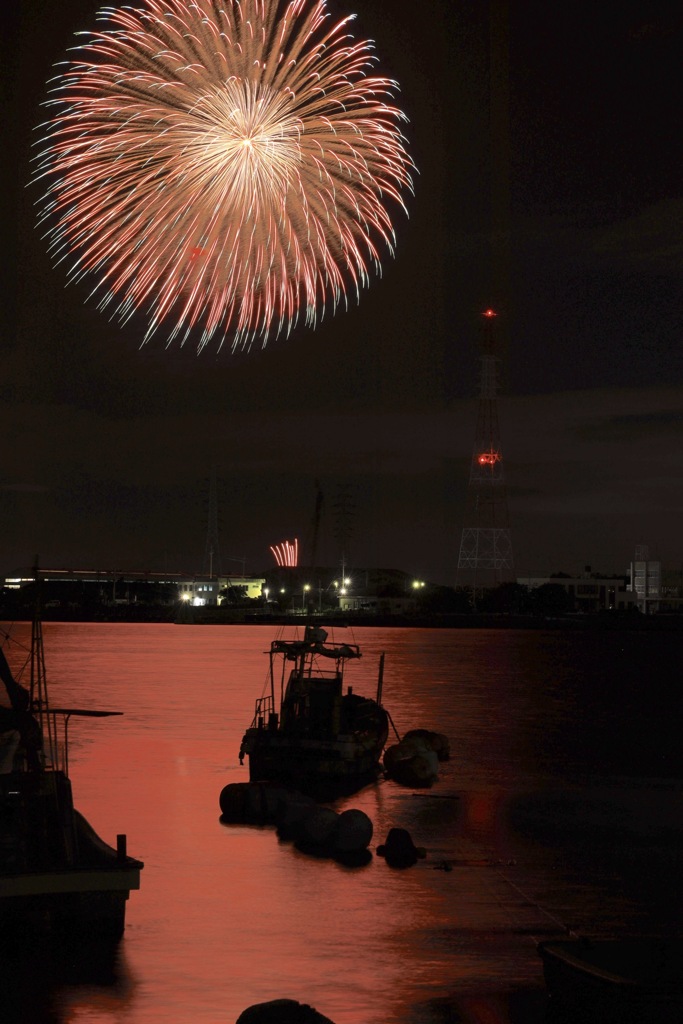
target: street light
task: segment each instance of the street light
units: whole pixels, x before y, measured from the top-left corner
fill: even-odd
[[[304,584],[303,588],[302,597],[302,610],[305,610],[306,602],[306,596],[307,592],[311,589],[309,584]]]

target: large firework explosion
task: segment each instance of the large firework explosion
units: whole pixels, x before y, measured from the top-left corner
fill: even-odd
[[[402,192],[411,188],[411,163],[399,125],[406,118],[391,102],[396,82],[370,74],[375,62],[371,43],[354,41],[348,31],[349,17],[332,26],[324,0],[143,0],[138,8],[104,8],[98,14],[101,30],[87,34],[74,59],[53,82],[55,115],[47,123],[34,177],[47,182],[40,211],[55,259],[69,261],[69,280],[92,276],[101,309],[111,305],[123,323],[139,309],[148,316],[147,340],[164,321],[171,327],[169,341],[196,333],[200,351],[213,336],[238,348],[290,330],[301,315],[313,327],[327,306],[333,308],[368,284],[369,269],[380,270],[380,248],[393,252],[394,236],[388,205],[403,205]]]

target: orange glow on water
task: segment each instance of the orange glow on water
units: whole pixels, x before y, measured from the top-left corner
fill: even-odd
[[[301,853],[269,827],[221,825],[218,798],[223,786],[249,777],[238,758],[240,743],[265,679],[272,628],[265,626],[144,625],[48,622],[44,630],[50,698],[55,705],[121,710],[122,718],[80,720],[71,727],[70,769],[76,806],[108,844],[125,832],[129,854],[144,860],[140,890],[131,893],[115,982],[105,987],[65,984],[52,995],[54,1024],[153,1024],[212,1024],[236,1020],[248,1005],[288,997],[313,1006],[337,1024],[398,1024],[448,1013],[463,1024],[541,1024],[544,1015],[542,968],[531,936],[550,922],[525,895],[554,900],[558,916],[610,930],[652,913],[652,901],[637,903],[633,892],[569,874],[560,846],[538,844],[543,829],[575,835],[583,798],[576,787],[558,801],[552,787],[576,776],[586,757],[585,719],[574,719],[587,672],[602,678],[630,636],[600,637],[607,655],[596,665],[593,645],[574,678],[566,674],[579,645],[593,643],[589,635],[528,630],[364,628],[336,632],[336,639],[359,643],[364,655],[349,682],[357,693],[375,693],[378,656],[385,652],[384,699],[400,734],[412,728],[430,728],[449,735],[452,759],[439,765],[439,781],[431,790],[413,791],[384,780],[337,804],[337,809],[359,808],[373,821],[372,860],[359,870]],[[374,853],[392,827],[404,827],[428,855],[410,870],[395,870]],[[630,828],[647,783],[641,779],[622,806]],[[679,815],[679,788],[654,795]],[[523,1013],[511,999],[533,992],[535,1013]],[[529,839],[515,824],[525,812],[536,830]],[[605,830],[602,796],[592,812]],[[552,737],[552,780],[547,778],[548,737]],[[31,986],[42,983],[31,964]],[[631,658],[619,664],[621,676],[627,673]],[[613,733],[614,705],[610,704],[609,732]],[[668,876],[667,896],[679,880]],[[49,1019],[29,1012],[25,1020]],[[574,740],[561,745],[568,728]]]
[[[479,996],[463,997],[458,1008],[461,1014],[462,1024],[506,1024],[508,1017],[505,1009],[500,1000],[494,997]]]
[[[473,830],[478,833],[483,832],[492,833],[495,825],[497,813],[500,805],[500,795],[496,790],[486,792],[469,792],[462,799],[464,824],[468,830]]]

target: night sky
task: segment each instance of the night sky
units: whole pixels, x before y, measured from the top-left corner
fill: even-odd
[[[30,564],[37,553],[44,567],[201,571],[206,541],[209,475],[217,467],[222,569],[257,573],[274,564],[269,545],[310,535],[318,482],[325,498],[317,561],[335,565],[339,528],[351,529],[351,565],[396,567],[438,583],[453,584],[476,416],[481,310],[491,305],[499,310],[498,333],[507,358],[499,409],[517,573],[626,570],[638,543],[675,570],[683,565],[683,375],[682,148],[683,12],[679,1],[514,0],[507,24],[503,2],[329,0],[334,17],[356,11],[355,36],[375,39],[381,72],[399,81],[411,153],[419,170],[407,218],[396,212],[397,255],[350,310],[241,356],[191,343],[166,350],[162,336],[140,350],[141,324],[112,324],[87,299],[87,284],[64,287],[64,269],[52,267],[34,223],[38,186],[26,187],[46,81],[79,30],[95,26],[93,0],[14,0],[3,7],[8,132],[3,133],[12,185],[1,382],[2,573]],[[334,509],[343,499],[354,514],[342,522]]]

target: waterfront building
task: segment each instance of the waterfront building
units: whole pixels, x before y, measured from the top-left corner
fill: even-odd
[[[560,586],[569,596],[576,612],[590,613],[610,610],[621,611],[628,610],[635,605],[635,598],[628,586],[628,576],[603,576],[592,573],[588,566],[584,575],[575,577],[562,573],[549,576],[533,575],[517,578],[517,583],[531,590],[544,586],[553,585]]]
[[[99,605],[174,605],[181,601],[194,606],[218,606],[223,603],[230,591],[239,591],[246,599],[261,598],[266,577],[152,572],[148,571],[86,570],[40,568],[40,575],[43,585],[43,605],[48,610],[61,605],[73,607]],[[34,583],[35,569],[22,569],[8,574],[3,581],[7,590],[20,592]]]
[[[649,556],[649,547],[645,545],[637,545],[635,552],[635,558],[630,567],[630,584],[629,589],[635,594],[638,608],[645,614],[651,614],[659,611],[659,606],[662,595],[662,577],[661,562],[657,560],[651,560]]]

